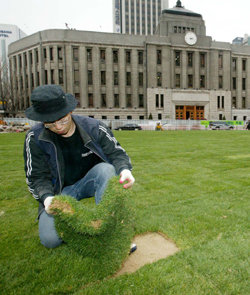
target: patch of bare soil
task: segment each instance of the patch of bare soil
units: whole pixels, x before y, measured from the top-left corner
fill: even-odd
[[[171,241],[165,238],[163,234],[157,233],[148,233],[136,236],[133,241],[137,246],[137,250],[131,254],[123,264],[122,268],[115,274],[115,277],[119,276],[125,273],[133,273],[144,265],[152,263],[172,255],[179,251],[176,245]]]

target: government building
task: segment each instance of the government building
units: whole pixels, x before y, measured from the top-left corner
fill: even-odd
[[[56,29],[41,31],[10,44],[9,53],[11,83],[16,106],[21,114],[30,104],[30,96],[33,88],[43,84],[60,84],[66,92],[74,94],[78,101],[77,113],[100,119],[116,120],[121,119],[144,119],[163,120],[167,119],[190,120],[250,120],[250,46],[242,44],[236,44],[214,41],[211,36],[207,36],[205,24],[201,14],[188,10],[182,6],[181,1],[177,1],[176,6],[162,11],[157,28],[154,35],[140,35],[94,32]]]

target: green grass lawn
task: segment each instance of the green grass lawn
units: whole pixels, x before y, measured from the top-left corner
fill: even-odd
[[[115,132],[116,137],[131,157],[134,168],[133,173],[136,179],[133,189],[132,205],[135,211],[135,226],[136,234],[152,231],[160,231],[176,243],[181,250],[173,256],[143,267],[133,274],[112,278],[108,277],[96,259],[82,256],[65,245],[55,249],[46,249],[40,244],[38,236],[37,211],[37,203],[29,193],[25,181],[22,155],[24,134],[0,134],[0,294],[155,294],[197,295],[204,294],[214,295],[219,294],[250,294],[249,275],[250,239],[249,235],[250,173],[250,133],[246,131],[167,131],[161,132],[147,131],[125,132]]]

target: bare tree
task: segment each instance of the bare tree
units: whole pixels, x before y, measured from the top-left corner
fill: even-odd
[[[0,60],[0,109],[2,113],[11,114],[15,113],[15,107],[14,100],[11,89],[11,86],[9,74],[9,66],[7,62]]]

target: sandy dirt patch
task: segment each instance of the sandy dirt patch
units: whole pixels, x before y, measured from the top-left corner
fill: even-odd
[[[157,260],[165,258],[174,254],[179,251],[179,250],[173,242],[165,238],[163,234],[157,233],[148,233],[136,236],[131,243],[135,243],[137,246],[137,250],[131,254],[123,264],[122,268],[115,274],[115,277],[119,276],[125,273],[132,273],[134,272],[146,264],[152,263],[157,261]]]

